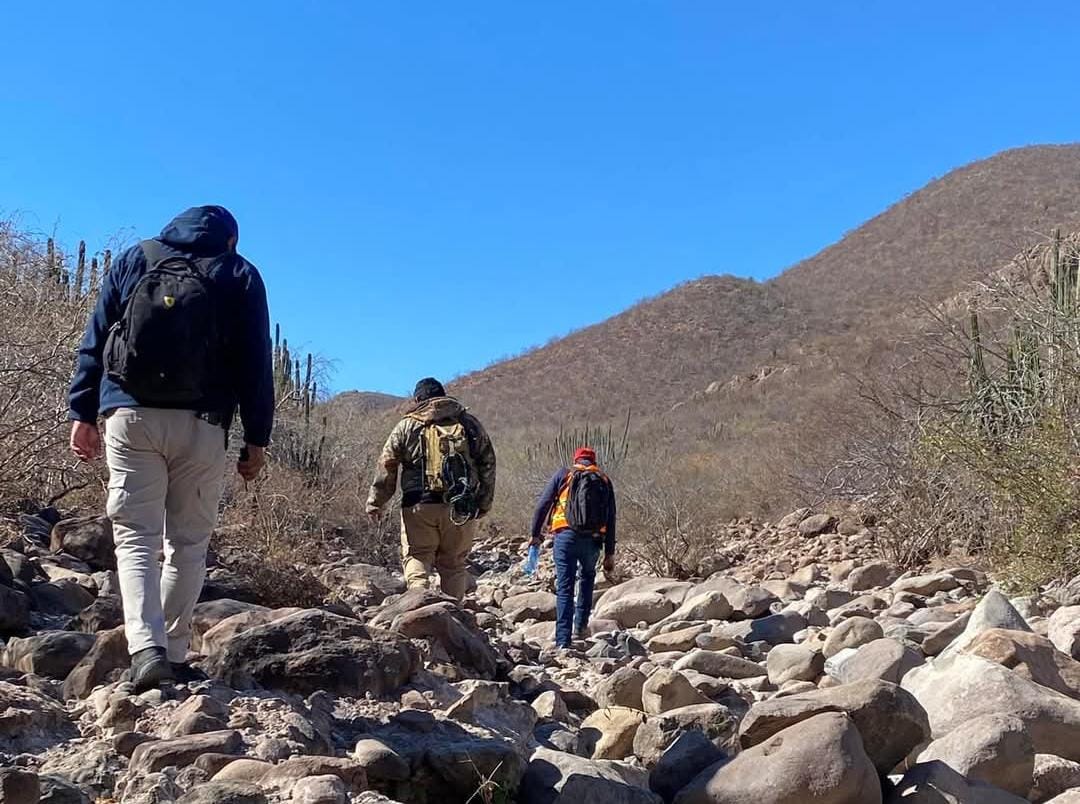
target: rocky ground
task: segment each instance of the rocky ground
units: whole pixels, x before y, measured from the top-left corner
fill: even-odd
[[[911,802],[1080,802],[1080,584],[1043,596],[1010,600],[968,566],[907,575],[875,557],[873,529],[801,510],[775,526],[734,522],[697,580],[683,581],[641,575],[601,590],[590,637],[565,653],[551,649],[555,603],[549,553],[535,578],[521,576],[517,551],[500,544],[480,545],[473,559],[477,585],[462,606],[431,591],[405,591],[399,576],[347,556],[315,570],[336,601],[320,609],[269,609],[225,567],[214,568],[195,617],[194,659],[207,678],[136,696],[125,679],[127,657],[107,523],[94,519],[59,521],[54,511],[22,519],[23,534],[0,553],[0,804],[88,802],[259,804],[263,802],[450,804],[639,804],[759,804]]]

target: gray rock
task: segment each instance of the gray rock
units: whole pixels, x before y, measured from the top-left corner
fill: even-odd
[[[79,735],[63,706],[55,699],[31,688],[0,681],[0,752],[15,754],[23,752],[40,752],[51,746]]]
[[[40,782],[37,774],[29,771],[17,768],[0,768],[0,801],[4,804],[37,804],[40,797]]]
[[[837,519],[831,515],[825,514],[818,514],[809,516],[801,521],[797,527],[798,532],[803,536],[808,537],[817,536],[834,530],[837,523]]]
[[[364,696],[369,692],[377,696],[388,696],[404,685],[419,666],[419,654],[407,640],[365,626],[360,622],[319,610],[307,610],[246,631],[236,636],[222,653],[209,659],[208,670],[215,676],[234,688],[248,688],[257,683],[267,688],[303,694],[324,690],[341,695]]]
[[[30,600],[24,593],[5,585],[0,584],[0,636],[23,633],[30,626]]]
[[[997,628],[1027,632],[1031,632],[1031,628],[1005,595],[995,589],[991,589],[984,596],[972,613],[962,633],[942,652],[943,656],[962,650],[969,645],[983,633],[989,630]]]
[[[1038,753],[1054,753],[1069,759],[1080,760],[1080,703],[1031,681],[996,663],[980,657],[959,652],[935,659],[933,663],[914,669],[905,676],[902,686],[916,697],[928,714],[933,736],[942,737],[980,716],[990,714],[1016,715],[1024,722]]]
[[[766,676],[766,669],[754,662],[724,653],[697,649],[691,652],[674,664],[675,671],[688,669],[719,678],[743,679]]]
[[[862,645],[839,669],[839,680],[843,683],[850,683],[870,679],[877,679],[899,684],[906,673],[924,663],[924,657],[914,648],[897,640],[884,638]]]
[[[876,680],[871,680],[772,699],[754,704],[740,725],[740,741],[745,748],[762,743],[789,726],[824,712],[844,712],[850,715],[858,728],[866,751],[881,775],[889,774],[912,750],[928,741],[931,732],[927,714],[913,695],[895,684]]]
[[[1047,629],[1047,636],[1055,646],[1059,650],[1075,659],[1080,659],[1080,605],[1060,607],[1050,616]]]
[[[737,732],[740,712],[732,708],[716,703],[706,703],[670,710],[660,715],[650,715],[638,729],[634,739],[633,752],[648,769],[654,767],[679,736],[690,731],[700,731],[715,745],[726,753],[733,754],[738,750]]]
[[[657,794],[667,803],[672,802],[678,792],[706,768],[726,758],[726,754],[714,744],[704,732],[697,730],[681,732],[665,751],[650,773],[649,780],[650,789]]]
[[[971,618],[971,614],[967,613],[958,617],[953,620],[934,629],[922,640],[921,647],[926,656],[934,657],[940,654],[963,632]]]
[[[170,766],[184,767],[193,763],[203,753],[238,753],[242,745],[240,732],[228,730],[164,740],[156,740],[143,743],[137,746],[131,756],[130,767],[133,772],[142,773],[153,773]]]
[[[870,618],[858,616],[854,616],[843,620],[833,628],[825,642],[823,649],[824,657],[830,658],[845,648],[857,648],[884,636],[883,629],[878,622]]]
[[[499,656],[486,634],[477,627],[472,616],[454,602],[442,601],[400,615],[394,619],[391,630],[411,639],[426,639],[435,651],[435,660],[456,665],[466,676],[487,679],[494,679],[500,664]]]
[[[1028,798],[1037,804],[1047,801],[1068,790],[1080,787],[1080,764],[1054,755],[1046,754],[1035,754],[1033,770],[1033,785]]]
[[[704,771],[679,793],[675,800],[676,804],[755,804],[816,801],[831,804],[881,804],[881,787],[874,765],[865,752],[859,732],[852,720],[845,713],[827,712],[786,728],[763,743],[747,749],[730,761],[723,761]]]
[[[551,621],[555,619],[556,609],[556,596],[548,592],[538,591],[509,596],[502,603],[503,612],[510,621],[516,623],[531,619],[542,621]]]
[[[59,522],[52,528],[50,550],[55,553],[62,551],[77,558],[96,570],[116,570],[116,562],[111,521],[106,516],[90,516],[63,520]]]
[[[542,748],[534,753],[522,781],[519,795],[521,804],[581,804],[586,801],[607,804],[659,804],[662,800],[648,788],[648,777],[646,773],[618,762],[589,760]]]
[[[802,645],[778,645],[769,652],[766,665],[769,681],[777,687],[790,681],[815,681],[823,674],[825,657],[821,652],[813,650]]]
[[[690,705],[702,703],[710,703],[709,699],[693,687],[685,676],[672,669],[660,668],[646,679],[641,691],[642,708],[646,713],[656,714]]]
[[[942,762],[935,761],[916,765],[907,771],[886,800],[886,804],[1022,804],[1027,800],[983,782],[967,779]]]
[[[847,579],[849,587],[853,592],[860,592],[889,586],[901,573],[893,566],[883,562],[872,562],[857,567],[851,571]]]
[[[218,782],[210,781],[193,787],[177,799],[177,804],[266,804],[266,795],[257,785],[239,782]]]
[[[623,706],[638,709],[643,709],[642,698],[642,690],[646,680],[645,675],[639,670],[629,667],[622,667],[603,679],[597,688],[595,694],[596,702],[600,707]]]
[[[1032,788],[1035,755],[1031,740],[1022,721],[1012,715],[986,715],[974,719],[945,736],[934,741],[920,754],[917,760],[920,764],[939,760],[970,780],[981,781],[1025,798]]]
[[[610,600],[606,595],[604,601],[594,610],[597,618],[615,620],[621,627],[632,628],[642,621],[650,625],[663,619],[675,611],[675,603],[665,596],[655,592],[644,592],[621,596]]]

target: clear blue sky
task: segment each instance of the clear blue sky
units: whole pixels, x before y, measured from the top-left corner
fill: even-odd
[[[0,68],[0,211],[71,244],[84,236],[93,247],[115,234],[154,234],[176,211],[196,203],[225,203],[241,221],[241,251],[261,268],[269,286],[273,318],[297,341],[337,360],[336,387],[406,392],[422,374],[450,377],[597,320],[686,279],[724,271],[762,279],[819,250],[908,192],[961,164],[1016,145],[1079,140],[1077,3],[897,2],[505,2],[54,2],[14,0],[5,4]]]

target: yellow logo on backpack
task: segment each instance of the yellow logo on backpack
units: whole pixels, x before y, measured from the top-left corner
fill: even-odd
[[[426,422],[422,431],[424,462],[425,489],[432,492],[445,493],[455,478],[446,476],[457,474],[453,467],[460,466],[463,460],[471,477],[475,477],[475,469],[466,431],[461,421]]]

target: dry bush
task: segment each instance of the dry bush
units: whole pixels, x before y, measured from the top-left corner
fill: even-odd
[[[86,266],[82,251],[75,266],[53,248],[19,232],[13,222],[0,223],[0,509],[55,502],[82,488],[96,495],[101,490],[97,470],[77,463],[67,449],[67,390],[74,364],[74,354],[96,294],[97,273]]]

